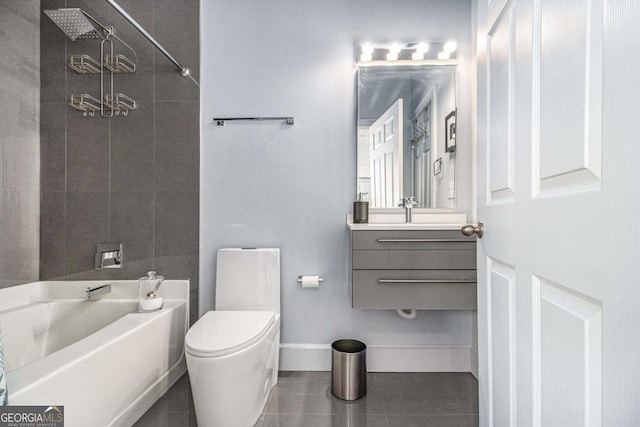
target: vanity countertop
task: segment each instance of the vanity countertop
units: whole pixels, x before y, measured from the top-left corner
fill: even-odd
[[[465,224],[442,224],[408,223],[394,224],[376,223],[347,223],[347,227],[351,230],[459,230]]]
[[[458,230],[467,223],[466,218],[466,214],[449,213],[443,214],[427,214],[413,213],[413,223],[404,223],[404,214],[370,214],[368,223],[353,223],[352,213],[347,215],[347,227],[351,230]]]

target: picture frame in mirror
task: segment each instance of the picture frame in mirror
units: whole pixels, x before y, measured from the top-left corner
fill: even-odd
[[[445,152],[456,152],[456,110],[454,110],[446,116],[445,121]]]
[[[434,165],[433,172],[434,176],[436,176],[440,174],[442,170],[442,157],[441,157],[434,161]]]

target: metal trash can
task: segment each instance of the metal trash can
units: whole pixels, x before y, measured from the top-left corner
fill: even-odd
[[[359,341],[351,339],[345,339],[332,342],[332,394],[337,398],[348,401],[356,400],[362,397],[366,394],[366,345]]]

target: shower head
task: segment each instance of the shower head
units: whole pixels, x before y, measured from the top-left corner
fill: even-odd
[[[62,8],[55,10],[44,10],[46,15],[73,41],[79,38],[84,39],[93,39],[104,38],[112,32],[112,29],[103,25],[81,9],[77,8]]]

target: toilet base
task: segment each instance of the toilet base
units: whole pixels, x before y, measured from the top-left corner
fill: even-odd
[[[260,341],[250,347],[226,356],[205,358],[193,356],[187,352],[186,356],[198,427],[251,427],[256,423],[266,404],[273,386],[277,383],[278,373],[280,330],[280,316],[270,330]]]

